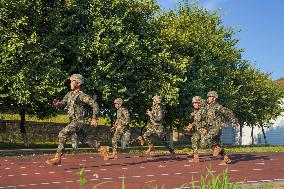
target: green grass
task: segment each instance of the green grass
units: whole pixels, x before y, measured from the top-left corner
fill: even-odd
[[[26,115],[26,121],[35,122],[43,122],[60,123],[67,123],[69,122],[69,118],[68,115],[62,114],[61,114],[53,117],[44,119],[40,119],[34,116],[32,116]],[[0,114],[0,118],[4,120],[15,120],[19,121],[20,119],[20,115],[18,114]],[[99,125],[105,125],[109,124],[109,119],[107,118],[100,118],[98,122]],[[90,121],[90,119],[87,120]]]

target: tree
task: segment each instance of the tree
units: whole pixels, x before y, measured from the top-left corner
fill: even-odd
[[[45,27],[45,16],[44,12],[46,8],[40,1],[26,1],[24,0],[15,2],[11,0],[1,0],[0,27],[0,55],[1,59],[0,66],[0,81],[1,85],[0,90],[1,98],[6,106],[12,106],[15,112],[19,113],[21,118],[20,125],[20,129],[26,146],[28,145],[27,140],[26,131],[24,126],[26,113],[40,117],[50,116],[53,111],[50,102],[52,96],[63,89],[63,85],[62,81],[66,78],[65,74],[61,72],[59,64],[63,59],[56,54],[56,49],[51,47],[48,40],[48,35],[50,31]]]

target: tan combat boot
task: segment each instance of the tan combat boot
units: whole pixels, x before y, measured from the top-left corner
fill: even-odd
[[[118,153],[114,151],[109,157],[109,159],[117,159],[118,158],[117,154]]]
[[[220,155],[221,150],[222,150],[219,146],[215,146],[213,149],[213,157],[218,157],[216,156]]]
[[[222,162],[221,161],[221,165],[228,164],[232,163],[231,162],[231,160],[228,155],[224,155],[224,158]]]
[[[45,163],[49,165],[56,165],[61,164],[61,158],[62,154],[60,153],[56,153],[55,157],[51,159],[46,161]]]
[[[189,162],[198,163],[200,162],[199,156],[196,152],[193,156],[193,159],[189,160]]]
[[[100,146],[99,150],[97,150],[101,152],[100,153],[103,157],[105,161],[109,159],[109,152],[108,154],[109,150],[109,146]]]
[[[137,140],[138,140],[141,145],[142,146],[143,146],[145,142],[142,136],[138,136]]]
[[[145,152],[145,154],[151,154],[153,146],[151,143],[149,146],[148,144],[148,148]]]

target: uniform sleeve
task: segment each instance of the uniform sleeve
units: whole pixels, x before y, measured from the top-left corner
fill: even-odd
[[[124,120],[123,118],[122,123],[124,125],[125,125],[129,124],[130,120],[130,118],[129,111],[127,109],[123,109],[122,112]]]
[[[61,106],[66,106],[68,101],[68,98],[70,94],[70,92],[68,92],[64,97],[61,102]]]
[[[163,118],[163,112],[161,108],[158,109],[153,111],[152,119],[156,122],[161,122]]]
[[[99,107],[97,102],[92,98],[88,95],[84,93],[83,93],[79,96],[80,100],[81,101],[88,105],[92,108],[93,115],[92,117],[93,119],[97,119],[98,117],[99,111]]]
[[[227,117],[233,124],[237,124],[238,122],[237,118],[235,116],[231,110],[227,108],[222,106],[219,111]]]

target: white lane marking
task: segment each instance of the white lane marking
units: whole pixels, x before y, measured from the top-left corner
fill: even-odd
[[[83,165],[81,166],[87,165],[83,163],[79,163],[79,165]]]
[[[183,173],[175,173],[175,175],[181,175]]]
[[[140,166],[142,167],[138,167],[142,169],[146,167]]]
[[[73,182],[75,181],[66,181],[64,182],[69,183]]]
[[[20,174],[23,176],[29,175],[27,174]]]
[[[39,184],[37,184],[28,184],[31,186],[35,186]]]
[[[145,175],[148,177],[153,177],[155,175]]]
[[[246,181],[249,183],[258,183],[258,181]]]
[[[92,170],[85,170],[85,172],[90,172]]]
[[[260,165],[264,165],[264,163],[254,163]]]
[[[131,176],[134,178],[140,178],[142,176]]]
[[[273,179],[276,181],[284,181],[284,179]]]
[[[85,158],[84,160],[81,161],[86,162]]]
[[[123,170],[127,170],[129,168],[122,168]]]
[[[41,173],[34,173],[35,175],[39,175]]]
[[[66,160],[68,158],[62,158],[60,159]]]
[[[95,157],[88,157],[92,159]]]
[[[184,165],[186,167],[192,166],[188,164]]]
[[[10,163],[12,165],[15,163]]]
[[[217,171],[212,170],[208,170],[209,173],[215,173]]]
[[[51,183],[39,183],[42,185],[49,185]]]
[[[33,164],[37,164],[39,162],[32,162]]]
[[[20,187],[26,187],[28,185],[17,185]]]
[[[17,186],[7,186],[7,188],[15,188]]]
[[[60,184],[62,182],[51,182],[54,184]]]
[[[111,165],[111,163],[105,163],[105,165]]]
[[[71,173],[74,171],[68,170],[64,171],[66,172]]]
[[[167,166],[160,165],[157,167],[165,167]]]
[[[106,171],[108,169],[99,169],[102,171]]]
[[[10,170],[12,168],[7,168],[9,167],[5,168],[6,170]]]
[[[128,177],[122,176],[122,177],[118,177],[119,179],[123,179],[124,177],[124,179]]]
[[[89,179],[92,180],[99,180],[97,179]]]
[[[27,168],[25,167],[19,167],[22,169]]]
[[[240,170],[229,170],[232,172],[238,172]]]
[[[51,174],[56,173],[54,172],[48,172]]]
[[[163,176],[168,176],[170,174],[163,173],[165,174],[160,174]]]
[[[6,162],[9,160],[4,160]]]
[[[262,171],[264,169],[252,169],[255,171]]]
[[[38,167],[42,168],[45,166],[42,165]]]
[[[108,177],[102,179],[106,180],[110,180],[114,178],[106,178]]]
[[[56,166],[60,167],[62,166],[64,166],[60,164]]]
[[[271,182],[273,180],[259,180],[262,182]]]
[[[7,175],[10,177],[16,176],[14,175]]]
[[[200,172],[188,172],[194,174],[198,174]]]

